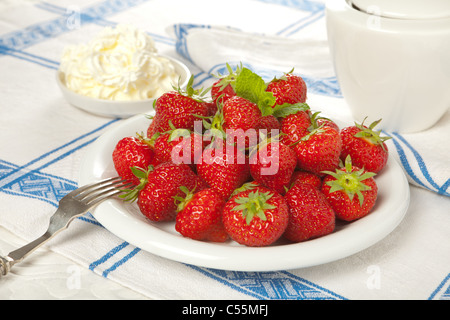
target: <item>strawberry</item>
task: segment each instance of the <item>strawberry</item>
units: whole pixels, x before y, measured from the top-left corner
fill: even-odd
[[[249,167],[245,155],[236,148],[221,141],[217,141],[204,149],[201,159],[197,165],[197,172],[200,177],[202,177],[207,184],[225,198],[228,198],[233,192],[237,188],[247,181],[250,176]]]
[[[319,189],[308,183],[297,183],[286,193],[285,198],[289,208],[289,223],[285,232],[284,237],[289,240],[295,242],[300,242],[326,235],[334,231],[335,225],[335,214],[332,207],[327,201],[325,196]]]
[[[156,122],[158,121],[154,121],[154,117],[151,119],[153,120],[149,125],[147,129],[147,130],[146,134],[147,138],[151,139],[157,132],[156,131]]]
[[[246,144],[239,147],[247,147],[251,144],[255,144],[257,142],[251,140],[252,134],[255,139],[257,138],[255,128],[262,115],[258,106],[248,100],[238,96],[235,96],[230,98],[224,103],[222,111],[223,115],[223,119],[222,128],[227,134],[228,141],[236,141],[239,145],[239,141],[242,141],[241,144]]]
[[[207,117],[212,117],[217,113],[218,109],[218,108],[216,103],[212,101],[208,101],[206,102],[207,112]]]
[[[297,160],[295,151],[275,138],[262,141],[258,146],[257,150],[251,154],[249,161],[250,173],[254,180],[262,185],[283,195],[285,192],[285,188],[289,187],[292,175],[297,165]]]
[[[197,192],[190,191],[182,185],[181,189],[185,194],[185,196],[176,198],[179,202],[177,210],[175,229],[184,236],[196,240],[203,240],[217,242],[224,242],[229,238],[222,222],[222,212],[226,202],[224,198],[211,188],[207,188]]]
[[[177,164],[182,163],[190,165],[192,169],[196,170],[196,163],[201,156],[205,145],[201,135],[195,132],[190,132],[186,129],[174,129],[166,133],[161,134],[155,139],[154,146],[157,161],[160,163],[165,162],[172,162]]]
[[[208,91],[204,90],[194,90],[192,86],[194,77],[192,76],[189,81],[186,90],[182,91],[179,87],[176,91],[170,91],[163,94],[155,101],[154,106],[156,113],[154,118],[155,126],[154,130],[157,132],[165,132],[171,130],[171,122],[175,128],[182,128],[194,131],[194,125],[195,121],[199,121],[199,117],[207,117],[209,113],[208,103],[204,101],[203,95]]]
[[[234,190],[231,196],[233,196],[241,192],[249,190],[253,190],[256,188],[261,186],[259,183],[254,180],[252,180],[247,182],[246,182],[239,187]]]
[[[335,127],[331,125],[323,124],[319,126],[316,121],[318,112],[311,117],[311,126],[306,130],[310,132],[300,139],[293,147],[296,152],[298,161],[298,167],[303,170],[311,172],[320,176],[324,175],[321,171],[328,170],[333,170],[338,167],[340,159],[340,155],[342,148],[342,143],[339,131],[336,131]]]
[[[292,74],[293,70],[280,78],[274,78],[267,86],[266,91],[272,92],[276,100],[276,105],[282,105],[285,103],[291,104],[300,103],[304,103],[307,98],[307,89],[306,85],[304,81],[300,76]]]
[[[380,137],[380,131],[374,131],[375,126],[381,121],[381,119],[374,122],[368,127],[361,123],[362,124],[354,123],[356,125],[343,128],[341,132],[342,144],[343,142],[341,158],[344,161],[349,154],[351,156],[352,162],[355,166],[366,169],[368,171],[376,173],[380,172],[385,166],[387,162],[389,154],[387,145],[384,143],[391,137]]]
[[[140,136],[128,136],[130,137],[125,137],[118,141],[113,151],[112,156],[114,167],[118,175],[123,178],[132,181],[135,185],[139,184],[139,180],[130,169],[135,166],[147,170],[149,165],[153,165],[157,164],[154,148],[145,141],[147,140]]]
[[[298,111],[298,112],[290,114],[282,118],[280,122],[281,126],[281,132],[283,133],[281,141],[287,145],[291,145],[299,141],[300,139],[308,134],[308,129],[311,125],[310,115],[308,111]]]
[[[139,208],[142,214],[152,221],[172,221],[175,219],[177,206],[174,197],[179,197],[184,194],[180,189],[181,185],[191,190],[195,187],[200,191],[203,187],[202,182],[187,164],[174,164],[169,162],[165,162],[154,167],[150,167],[148,171],[140,170],[133,166],[133,171],[140,180],[140,184],[136,188],[125,194],[122,198],[127,201],[132,201],[136,200]]]
[[[243,245],[255,247],[267,246],[272,244],[280,238],[284,232],[287,226],[289,217],[287,204],[284,198],[278,193],[263,187],[257,187],[257,188],[240,192],[229,199],[225,205],[223,212],[223,221],[225,229],[232,239]]]
[[[300,171],[296,171],[292,174],[291,185],[292,186],[297,183],[305,183],[310,184],[319,189],[321,187],[322,183],[322,179],[317,175],[313,173],[299,170]]]
[[[263,116],[258,119],[255,125],[255,131],[256,129],[259,133],[259,130],[266,130],[269,135],[272,131],[270,130],[275,130],[276,134],[280,134],[279,133],[281,129],[281,125],[277,118],[273,115],[265,115],[267,116]]]
[[[211,96],[215,105],[219,103],[223,104],[228,99],[236,95],[234,88],[235,81],[239,74],[242,68],[242,65],[237,67],[234,71],[228,63],[226,65],[228,71],[228,75],[219,74],[215,76],[219,79],[213,83],[211,90]]]
[[[376,203],[378,188],[374,179],[375,173],[369,172],[352,165],[352,158],[347,156],[344,167],[336,170],[335,172],[327,172],[323,182],[321,190],[326,196],[328,201],[334,209],[337,218],[347,221],[352,221],[358,219],[367,215]]]

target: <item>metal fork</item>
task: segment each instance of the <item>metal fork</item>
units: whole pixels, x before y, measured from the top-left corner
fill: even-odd
[[[12,266],[24,260],[29,255],[39,247],[52,238],[61,231],[65,230],[74,219],[83,215],[88,211],[103,201],[119,194],[134,184],[119,177],[115,177],[107,179],[81,187],[69,193],[59,201],[59,205],[55,213],[51,217],[47,231],[40,237],[33,241],[16,250],[11,252],[5,257],[0,256],[0,278],[5,275],[11,270]]]

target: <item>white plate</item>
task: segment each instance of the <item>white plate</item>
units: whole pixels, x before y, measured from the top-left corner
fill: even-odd
[[[335,232],[323,237],[301,243],[290,244],[282,243],[268,247],[254,248],[242,246],[232,241],[221,244],[198,241],[183,237],[176,232],[173,222],[155,223],[148,220],[140,213],[136,204],[128,204],[116,199],[107,200],[98,206],[92,213],[103,226],[122,239],[148,252],[173,260],[194,265],[226,270],[245,271],[266,271],[285,270],[312,266],[327,263],[349,256],[369,247],[384,238],[401,222],[408,208],[410,196],[408,183],[402,170],[392,157],[388,161],[386,168],[375,178],[379,188],[379,196],[373,211],[367,216],[351,223],[338,223]],[[137,115],[118,124],[96,140],[89,148],[81,168],[80,183],[82,185],[116,175],[112,161],[112,152],[119,139],[146,130],[150,121],[143,115]]]
[[[153,108],[153,104],[154,98],[150,99],[135,101],[113,101],[88,97],[77,93],[69,89],[65,84],[63,80],[63,76],[59,70],[56,72],[56,81],[63,95],[68,102],[74,106],[88,112],[101,116],[117,118],[128,118],[135,115],[150,112]],[[162,56],[170,60],[174,66],[176,73],[180,75],[180,88],[185,89],[191,74],[186,65],[171,57],[163,55]]]

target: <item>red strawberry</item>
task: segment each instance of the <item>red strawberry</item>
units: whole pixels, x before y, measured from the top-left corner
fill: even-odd
[[[197,165],[197,172],[200,177],[202,177],[207,184],[225,198],[228,198],[233,192],[237,188],[247,181],[250,176],[248,163],[244,154],[236,148],[225,143],[216,141],[216,143],[212,144],[204,149],[201,160]]]
[[[307,89],[306,85],[304,81],[300,76],[292,74],[292,70],[291,72],[286,74],[279,79],[275,78],[267,85],[266,91],[272,92],[276,100],[276,105],[281,105],[285,103],[293,104],[298,103],[304,103],[307,98]]]
[[[194,123],[197,121],[201,121],[198,116],[205,117],[209,115],[209,109],[207,103],[203,100],[204,90],[196,90],[192,89],[193,79],[192,75],[185,92],[178,88],[178,91],[172,91],[165,93],[156,100],[154,106],[156,113],[154,119],[156,132],[165,132],[171,130],[170,122],[176,128],[182,128],[194,131]]]
[[[281,119],[280,124],[281,122],[281,132],[283,133],[281,141],[287,145],[291,145],[299,141],[300,139],[308,134],[308,129],[311,125],[310,115],[308,111],[299,111],[289,115]]]
[[[188,165],[182,164],[175,164],[166,162],[149,169],[147,172],[134,169],[135,174],[140,178],[141,184],[124,196],[124,200],[131,201],[137,200],[138,207],[144,216],[153,221],[171,221],[175,219],[177,206],[174,197],[179,197],[184,194],[180,189],[181,185],[192,190],[195,186],[199,191],[202,187],[202,182],[195,174]]]
[[[204,189],[195,193],[182,186],[181,189],[185,194],[185,198],[177,198],[180,202],[178,205],[175,228],[181,235],[197,240],[203,240],[217,242],[224,242],[229,238],[224,228],[222,220],[222,213],[226,202],[224,198],[211,188]]]
[[[322,179],[317,175],[313,173],[305,171],[295,171],[292,176],[291,182],[291,186],[292,186],[297,183],[305,183],[310,184],[319,189],[321,187],[322,183]]]
[[[339,132],[332,125],[320,125],[319,127],[315,121],[317,113],[311,117],[311,125],[308,129],[309,133],[300,139],[293,147],[296,152],[298,161],[298,167],[303,170],[311,172],[320,176],[324,175],[321,171],[328,170],[333,170],[338,167],[340,159],[340,155],[342,148],[342,142]]]
[[[311,184],[303,183],[297,183],[286,193],[285,198],[289,208],[289,222],[284,237],[293,242],[299,242],[323,236],[333,232],[335,227],[335,213],[322,192]]]
[[[259,146],[257,150],[250,156],[249,163],[251,176],[259,183],[264,186],[281,194],[285,194],[285,188],[289,187],[292,175],[297,165],[297,158],[294,150],[275,139],[264,140]]]
[[[279,194],[266,188],[258,187],[254,189],[241,192],[235,195],[228,200],[224,208],[223,215],[223,222],[226,230],[232,239],[241,244],[248,246],[257,247],[266,246],[272,244],[280,238],[284,232],[287,226],[289,217],[287,204],[284,198]]]
[[[227,82],[223,80],[225,79],[218,79],[213,85],[211,89],[211,95],[213,99],[213,102],[217,105],[219,97],[221,98],[219,103],[223,103],[231,97],[235,96],[236,94],[234,91],[233,87]]]
[[[220,74],[216,77],[220,78],[213,83],[211,90],[211,96],[215,105],[217,105],[219,96],[221,98],[219,102],[220,103],[224,104],[226,100],[236,95],[233,86],[243,66],[237,66],[235,71],[233,71],[230,65],[226,64],[228,72],[228,75],[222,75]]]
[[[241,192],[249,190],[253,190],[256,188],[261,186],[259,183],[253,180],[248,182],[247,182],[243,184],[239,187],[234,190],[231,196],[233,196]]]
[[[317,127],[324,126],[328,126],[333,128],[338,132],[340,132],[340,129],[338,125],[333,121],[327,118],[319,117],[318,117],[316,121],[317,123]]]
[[[259,131],[260,130],[267,130],[267,134],[271,134],[271,130],[275,130],[276,134],[278,135],[281,129],[281,125],[277,118],[273,115],[267,115],[260,118],[259,118],[255,125],[255,130]]]
[[[375,173],[369,172],[352,165],[351,157],[347,157],[345,163],[345,167],[332,172],[325,172],[328,174],[324,179],[321,190],[326,196],[328,201],[335,211],[337,218],[347,221],[352,221],[365,216],[371,211],[376,202],[378,190],[374,177]]]
[[[367,127],[362,124],[355,123],[355,125],[342,129],[341,136],[343,145],[342,149],[341,158],[344,161],[349,154],[351,156],[352,162],[355,166],[359,167],[371,172],[378,173],[384,168],[387,162],[389,154],[387,145],[383,142],[391,138],[389,137],[380,137],[380,131],[374,131],[375,126],[382,120],[377,120]]]
[[[238,96],[229,98],[224,104],[222,109],[223,117],[222,129],[227,133],[227,139],[230,141],[241,141],[242,145],[245,141],[245,148],[252,144],[256,143],[256,141],[252,142],[249,137],[259,138],[254,130],[258,122],[262,115],[258,106],[248,100]],[[252,130],[254,131],[247,131]]]
[[[135,137],[131,136],[120,139],[116,145],[112,155],[113,163],[116,171],[120,177],[131,181],[136,184],[139,184],[139,179],[131,172],[131,167],[139,167],[147,171],[148,165],[155,165],[157,162],[155,158],[155,152],[152,146],[146,143],[145,139],[139,136]]]
[[[158,133],[156,131],[156,122],[153,116],[152,121],[149,125],[147,129],[147,134],[146,132],[147,138],[151,139],[154,135],[154,134]]]
[[[204,148],[205,144],[201,135],[195,132],[190,132],[185,129],[175,129],[173,130],[159,135],[154,142],[154,147],[157,161],[161,163],[164,162],[172,162],[176,164],[184,163],[190,165],[194,170],[196,167],[196,163],[200,158]]]
[[[207,102],[206,101],[207,111],[208,109],[207,115],[208,117],[212,117],[213,116],[217,113],[218,109],[218,108],[215,102],[211,101]]]

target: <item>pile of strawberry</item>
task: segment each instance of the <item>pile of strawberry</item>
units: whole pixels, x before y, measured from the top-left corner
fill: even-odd
[[[358,124],[340,129],[334,121],[321,116],[319,112],[312,112],[306,103],[307,87],[302,78],[290,72],[267,83],[258,75],[247,68],[239,66],[234,70],[227,64],[229,74],[220,76],[209,90],[193,90],[193,77],[185,91],[179,89],[163,94],[154,104],[155,114],[150,123],[147,132],[123,138],[116,144],[112,157],[118,175],[134,182],[135,186],[122,198],[126,201],[136,201],[141,213],[153,221],[175,221],[175,229],[183,236],[198,240],[221,242],[232,240],[247,246],[268,246],[283,237],[291,242],[300,242],[326,235],[334,231],[336,219],[350,222],[363,217],[371,211],[376,201],[378,190],[374,176],[385,167],[389,155],[385,141],[375,129],[378,121],[368,126]]]

